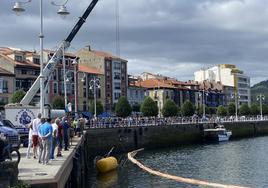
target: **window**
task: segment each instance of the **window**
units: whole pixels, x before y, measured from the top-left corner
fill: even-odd
[[[114,88],[120,90],[121,88],[121,84],[119,83],[114,83],[115,88],[114,86]]]
[[[117,70],[121,70],[121,63],[119,62],[114,62],[114,69]]]
[[[15,61],[22,62],[23,61],[23,57],[20,55],[15,55]]]
[[[40,64],[40,59],[38,58],[33,58],[33,63],[36,64]]]
[[[21,88],[21,84],[20,80],[16,80],[16,89],[20,89]]]
[[[85,99],[86,97],[86,88],[83,88],[83,95]]]
[[[27,74],[27,70],[23,69],[21,70],[21,74]]]
[[[56,70],[54,70],[53,73],[53,78],[54,80],[58,80],[58,74],[57,76],[58,71]]]
[[[110,69],[110,62],[106,62],[106,68],[109,69]]]
[[[120,98],[121,94],[116,92],[117,93],[114,93],[115,96],[115,100],[118,100]]]
[[[74,84],[71,85],[72,89],[72,94],[76,93],[75,92],[75,88]]]
[[[121,80],[121,74],[117,72],[115,72],[114,75],[114,79]]]
[[[54,82],[53,87],[54,94],[57,94],[58,92],[58,83]]]
[[[86,101],[84,101],[83,104],[83,111],[86,111],[87,109]]]
[[[8,81],[7,80],[3,80],[3,88],[2,86],[3,90],[3,93],[8,93]]]

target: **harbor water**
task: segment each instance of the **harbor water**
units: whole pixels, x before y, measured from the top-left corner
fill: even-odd
[[[187,178],[191,178],[216,183],[237,185],[241,186],[263,188],[268,187],[268,137],[259,137],[255,138],[244,139],[215,144],[205,144],[186,146],[181,146],[156,150],[144,151],[137,154],[136,159],[137,159],[146,166],[159,171],[173,175]],[[199,187],[192,185],[180,183],[155,176],[149,174],[129,162],[128,162],[118,170],[102,175],[98,175],[94,168],[91,168],[88,179],[88,187],[129,187],[133,188],[148,187],[158,187],[162,188],[169,187]]]

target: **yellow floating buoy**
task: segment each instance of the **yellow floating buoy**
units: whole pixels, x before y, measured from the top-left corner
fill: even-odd
[[[118,162],[116,158],[114,157],[105,157],[107,158],[103,158],[97,161],[96,166],[99,172],[104,173],[108,172],[117,168],[118,164]]]

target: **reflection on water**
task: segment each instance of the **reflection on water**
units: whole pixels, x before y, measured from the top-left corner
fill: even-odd
[[[211,182],[262,188],[268,187],[268,137],[260,137],[258,138],[246,139],[218,144],[198,145],[184,147],[170,148],[148,151],[145,150],[136,156],[137,159],[147,166],[165,173],[184,177],[210,181]],[[107,174],[102,175],[98,175],[96,171],[92,168],[89,178],[89,187],[129,187],[133,188],[148,187],[197,187],[195,186],[183,184],[153,176],[143,171],[134,165],[128,162],[125,166],[125,168],[121,168],[117,171],[113,171]]]

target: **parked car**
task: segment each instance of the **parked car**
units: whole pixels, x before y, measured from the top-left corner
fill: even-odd
[[[20,138],[20,144],[23,144],[23,147],[27,147],[28,146],[28,142],[29,128],[28,128],[24,126],[18,126],[12,125],[14,124],[10,121],[6,119],[4,119],[3,121],[2,119],[2,124],[7,127],[17,130],[18,133]]]
[[[18,131],[15,129],[4,125],[3,122],[0,121],[0,134],[6,137],[7,141],[12,145],[12,148],[19,148],[20,144],[20,137]]]

